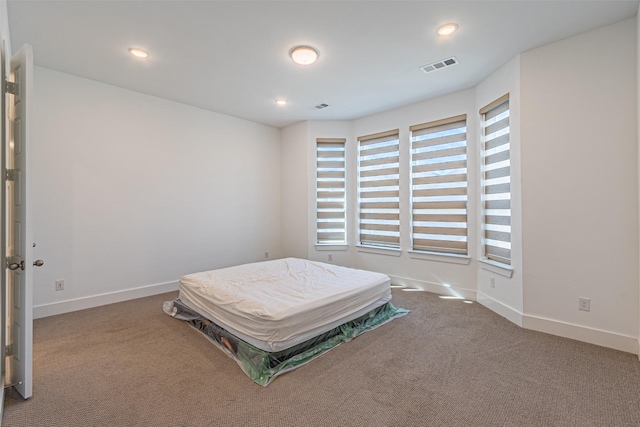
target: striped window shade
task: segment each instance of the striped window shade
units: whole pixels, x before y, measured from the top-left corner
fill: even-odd
[[[464,255],[468,255],[467,196],[467,137],[466,114],[419,125],[411,126],[412,232],[412,248],[415,250]]]
[[[480,110],[482,118],[482,196],[484,220],[483,225],[483,240],[484,256],[488,259],[510,265],[511,261],[511,180],[510,157],[510,123],[509,96],[508,94],[495,101]]]
[[[316,212],[317,244],[346,244],[346,232],[345,185],[346,181],[345,158],[345,147],[346,139],[317,139],[316,161],[316,195],[317,207]]]
[[[359,222],[359,245],[400,248],[399,203],[399,131],[397,130],[359,137],[358,190]]]

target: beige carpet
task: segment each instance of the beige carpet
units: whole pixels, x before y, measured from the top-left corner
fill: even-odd
[[[394,290],[393,303],[412,312],[333,350],[305,366],[276,378],[266,389],[255,384],[245,376],[237,365],[195,330],[162,312],[161,303],[176,296],[172,293],[36,320],[34,327],[34,397],[24,402],[11,390],[6,399],[3,426],[420,426],[640,426],[640,363],[634,355],[518,328],[480,305],[441,299],[431,293]]]

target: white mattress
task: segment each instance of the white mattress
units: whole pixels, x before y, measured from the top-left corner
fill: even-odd
[[[382,274],[294,258],[278,260],[262,262],[191,274],[181,277],[179,298],[187,305],[202,315],[250,344],[267,351],[280,351],[319,335],[358,317],[391,300],[390,277]]]

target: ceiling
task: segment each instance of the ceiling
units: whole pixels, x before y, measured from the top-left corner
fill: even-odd
[[[304,120],[350,120],[474,86],[519,53],[558,40],[635,16],[638,10],[638,1],[540,1],[216,1],[92,0],[68,1],[8,0],[8,12],[13,52],[26,42],[33,46],[36,65],[268,125],[282,127]],[[308,66],[294,64],[288,54],[291,47],[306,43],[318,49],[321,56],[315,64]],[[455,55],[460,64],[426,74],[420,67]],[[440,37],[435,34],[438,26],[450,22],[457,23],[460,29],[450,37]],[[128,53],[129,47],[139,47],[150,52],[150,58],[139,60]],[[289,103],[283,107],[275,104],[276,98],[285,98]],[[322,103],[330,105],[322,110],[313,107]]]

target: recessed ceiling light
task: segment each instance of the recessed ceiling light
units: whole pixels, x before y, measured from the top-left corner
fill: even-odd
[[[301,65],[309,65],[315,62],[318,58],[319,54],[317,50],[311,47],[307,46],[296,46],[290,51],[290,55],[294,62]]]
[[[276,99],[275,102],[277,105],[283,106],[287,104],[287,100],[283,99]]]
[[[458,25],[453,23],[449,23],[441,26],[437,29],[437,34],[440,36],[447,36],[452,34],[458,29]]]
[[[137,48],[129,48],[129,52],[133,55],[139,58],[146,58],[150,55],[147,52],[141,49]]]

